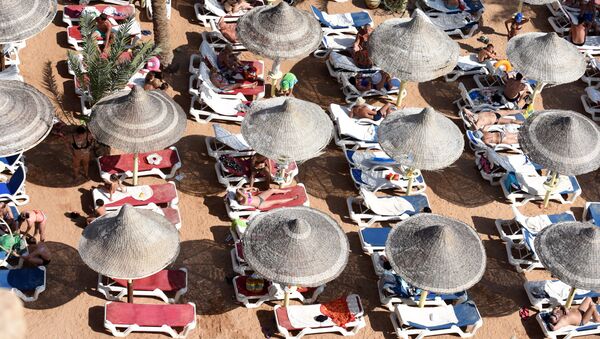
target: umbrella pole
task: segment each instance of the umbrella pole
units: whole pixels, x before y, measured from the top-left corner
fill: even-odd
[[[536,97],[540,94],[543,88],[546,84],[542,82],[539,82],[536,86],[536,87],[532,95],[531,101],[529,105],[527,107],[525,111],[525,117],[528,118],[530,114],[534,111],[534,105]]]
[[[130,278],[127,282],[127,302],[129,303],[133,303],[133,282]]]
[[[286,290],[284,293],[284,307],[288,307],[289,305],[290,298],[290,294],[289,291]]]
[[[575,294],[576,287],[571,287],[569,294],[569,295],[566,302],[565,307],[568,310],[570,308],[573,301]]]
[[[521,13],[522,12],[523,4],[523,0],[520,0],[519,3],[517,11],[517,13]]]
[[[545,194],[543,207],[546,208],[548,205],[550,196],[556,187],[556,183],[558,175],[558,172],[552,172],[552,175],[549,182],[545,183],[544,185],[546,189],[546,194]]]
[[[5,68],[5,58],[3,53],[2,52],[2,57],[0,59],[0,72],[4,70]],[[4,44],[0,44],[0,51],[3,51],[4,49]]]
[[[282,74],[280,70],[280,59],[275,59],[273,65],[271,72],[267,75],[270,77],[271,81],[271,97],[275,97],[276,95],[276,89],[277,81],[282,78]]]
[[[426,290],[422,290],[420,296],[418,306],[419,308],[423,308],[425,304],[426,299],[428,294],[428,291]]]
[[[399,91],[397,96],[397,100],[396,104],[397,108],[401,109],[400,105],[401,106],[403,99],[403,94],[406,89],[407,83],[407,81],[405,80],[401,80]]]
[[[136,186],[137,186],[138,182],[138,177],[139,157],[139,153],[136,152],[134,155],[134,160],[133,179],[133,185]]]
[[[414,180],[416,177],[415,169],[411,168],[409,168],[406,175],[408,179],[407,191],[406,194],[407,196],[411,194],[413,184]]]

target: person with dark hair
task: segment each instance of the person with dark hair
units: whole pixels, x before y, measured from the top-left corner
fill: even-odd
[[[51,254],[48,248],[44,242],[41,242],[37,244],[30,244],[28,247],[28,252],[30,253],[21,256],[25,263],[31,266],[47,266],[51,261]]]
[[[33,237],[35,238],[39,233],[40,242],[45,242],[46,226],[47,216],[40,210],[22,211],[18,219],[18,225],[20,230],[23,224],[27,225],[24,234],[29,234],[30,230],[34,227],[34,232]]]
[[[570,29],[570,33],[571,41],[574,45],[579,46],[583,46],[585,43],[587,36],[587,32],[588,28],[586,27],[584,22],[583,17],[579,17],[578,22],[577,24],[572,24]]]
[[[271,179],[271,174],[269,170],[268,158],[257,153],[251,157],[250,162],[249,185],[250,187],[254,187],[254,185],[256,178],[262,176],[266,181],[267,185],[270,185]]]
[[[373,28],[369,25],[364,25],[359,28],[354,42],[352,48],[352,56],[357,66],[363,68],[372,68],[373,64],[369,54],[368,47],[368,42],[370,35],[373,31]]]
[[[80,172],[80,167],[82,167],[84,175],[87,179],[88,175],[88,171],[92,148],[94,140],[93,139],[86,128],[87,127],[82,126],[78,126],[75,133],[72,137],[72,141],[71,145],[73,157],[73,177],[77,178]]]
[[[106,14],[102,13],[95,19],[96,25],[96,31],[92,34],[97,38],[103,39],[104,43],[102,47],[99,46],[101,52],[107,53],[110,50],[111,36],[112,29],[113,27],[108,18]]]
[[[563,305],[554,307],[548,319],[548,326],[550,330],[554,331],[567,326],[584,326],[590,322],[599,323],[600,321],[600,315],[594,302],[590,297],[586,297],[580,305],[566,309]]]
[[[86,224],[89,224],[98,218],[106,214],[106,209],[104,200],[98,198],[95,202],[96,207],[93,214],[89,216],[86,220]]]
[[[485,47],[480,50],[477,55],[478,60],[480,63],[484,62],[488,60],[493,60],[497,58],[497,55],[494,48],[494,45],[490,43]]]
[[[517,73],[514,77],[509,77],[506,80],[503,92],[504,97],[511,102],[517,103],[523,98],[526,91],[527,87],[523,80],[523,76],[521,73]]]
[[[505,21],[505,26],[508,34],[507,36],[508,40],[517,35],[518,33],[522,28],[524,24],[530,21],[530,19],[529,18],[525,18],[522,13],[519,12],[513,17]]]
[[[122,184],[122,179],[115,173],[114,173],[110,175],[109,180],[105,185],[106,190],[109,194],[109,200],[112,200],[113,196],[113,195],[117,190],[121,192],[126,192],[125,188]]]

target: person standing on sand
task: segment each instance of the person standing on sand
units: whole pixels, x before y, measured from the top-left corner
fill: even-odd
[[[34,238],[39,234],[40,238],[40,242],[45,242],[46,226],[47,216],[40,210],[31,210],[29,211],[22,211],[18,219],[19,229],[21,229],[23,224],[26,224],[25,234],[29,234],[31,228],[34,228],[34,232],[33,236]]]
[[[525,18],[522,13],[518,12],[513,18],[509,19],[508,19],[504,22],[508,35],[508,40],[517,35],[520,30],[522,29],[523,25],[530,21],[530,19],[529,18]]]
[[[72,137],[72,141],[70,145],[72,150],[73,160],[73,177],[77,178],[80,172],[80,167],[83,167],[83,172],[85,177],[88,178],[88,171],[92,148],[94,140],[93,139],[86,128],[83,126],[78,126],[75,133]]]

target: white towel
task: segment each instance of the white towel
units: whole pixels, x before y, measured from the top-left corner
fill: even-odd
[[[590,86],[585,88],[585,91],[589,98],[595,103],[600,103],[600,92],[596,87]]]
[[[408,324],[409,321],[424,326],[431,327],[443,325],[451,323],[457,323],[458,320],[454,311],[453,307],[449,305],[434,307],[421,308],[399,304],[396,309],[399,314],[399,316],[402,320],[403,324]]]
[[[320,304],[313,305],[292,305],[287,308],[287,312],[290,323],[292,327],[300,329],[305,328],[312,328],[323,327],[336,326],[334,322],[329,318],[323,322],[319,322],[315,320],[315,316],[316,317],[323,314],[320,311]]]
[[[323,37],[324,41],[325,47],[336,50],[348,49],[352,47],[354,42],[355,38],[349,36],[343,35],[327,35]]]
[[[549,298],[554,299],[558,301],[562,301],[567,299],[570,292],[571,287],[563,282],[562,281],[558,281],[546,280],[544,286],[544,291],[548,294]],[[584,294],[589,293],[589,290],[584,290],[576,289],[577,294]]]
[[[351,27],[355,24],[352,18],[351,13],[339,14],[328,14],[324,12],[322,12],[323,17],[331,26],[346,27]]]
[[[476,54],[468,54],[470,55],[459,56],[457,65],[460,69],[464,71],[468,71],[479,68],[485,68],[487,64],[478,62],[478,59]]]
[[[552,223],[547,215],[540,215],[538,216],[526,217],[524,221],[524,226],[528,229],[534,233],[537,233],[546,227],[552,224]]]
[[[244,151],[251,150],[251,148],[245,140],[241,134],[234,134],[225,129],[218,124],[213,124],[214,134],[216,139],[222,143],[235,150],[240,151]]]
[[[376,125],[371,124],[367,124],[367,125],[359,123],[357,119],[350,118],[341,106],[333,104],[330,107],[331,112],[335,117],[341,134],[348,136],[361,141],[372,142],[376,142],[377,138],[377,130]]]
[[[375,213],[379,215],[386,216],[391,216],[404,214],[406,212],[415,212],[414,207],[402,197],[393,196],[383,197],[377,197],[374,193],[367,190],[363,188],[361,188],[360,192],[364,200],[366,205]]]
[[[390,165],[394,163],[388,162],[379,162],[373,159],[381,159],[391,159],[386,153],[382,151],[377,151],[359,150],[354,152],[351,160],[357,165],[361,167],[367,168],[371,168],[375,165]]]
[[[548,176],[544,176],[529,174],[525,174],[520,172],[516,172],[516,177],[521,185],[523,190],[528,193],[534,195],[545,195],[546,191],[544,184],[548,179]],[[559,175],[558,180],[557,188],[553,191],[556,193],[566,191],[572,191],[573,187],[570,180],[568,176]]]

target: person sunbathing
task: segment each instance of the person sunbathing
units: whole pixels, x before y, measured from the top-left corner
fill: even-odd
[[[106,53],[110,50],[111,38],[112,29],[113,27],[108,18],[106,14],[102,13],[95,19],[96,27],[96,31],[93,32],[93,34],[96,39],[101,38],[104,42],[104,44],[98,46],[101,52]]]
[[[244,0],[226,0],[224,1],[223,2],[223,7],[225,12],[229,15],[240,12],[244,10],[249,10],[253,8],[253,6]]]
[[[356,103],[352,108],[349,115],[351,118],[362,119],[360,118],[370,119],[374,121],[378,121],[384,118],[391,112],[397,110],[396,106],[390,103],[387,103],[382,107],[376,110],[367,105],[365,99],[361,97],[359,97],[356,102]]]
[[[260,191],[256,188],[247,187],[243,188],[238,188],[236,191],[235,198],[237,202],[241,205],[254,207],[260,209],[267,209],[279,205],[285,204],[298,199],[300,197],[297,195],[291,198],[275,199],[268,200],[271,196],[281,194],[285,194],[289,192],[287,190],[277,189],[272,188],[254,195],[252,194]]]
[[[100,199],[96,199],[95,203],[97,207],[94,209],[94,213],[86,218],[86,225],[90,224],[92,222],[98,218],[106,214],[107,213],[105,205],[104,200]]]
[[[550,330],[555,331],[561,328],[569,326],[584,326],[590,322],[599,323],[600,321],[600,315],[596,307],[596,305],[590,297],[586,297],[580,305],[572,307],[568,310],[563,306],[557,306],[553,308],[548,320],[548,326]]]
[[[251,157],[250,162],[249,187],[254,187],[255,179],[258,177],[264,177],[266,181],[267,185],[270,185],[271,179],[271,174],[269,169],[268,158],[257,153]]]
[[[217,64],[221,72],[226,75],[229,75],[229,77],[232,77],[241,72],[240,70],[244,65],[239,59],[237,55],[233,53],[233,48],[231,44],[227,44],[223,50],[218,53],[217,58]]]
[[[258,82],[246,83],[248,84],[234,82],[232,83],[223,75],[217,70],[211,68],[210,73],[210,80],[213,85],[218,88],[224,91],[228,91],[238,89],[251,88],[255,88],[258,84]]]
[[[494,60],[498,57],[494,49],[494,45],[492,44],[488,44],[487,46],[482,49],[478,52],[477,57],[479,62],[482,63],[488,60]]]
[[[378,71],[371,74],[367,74],[359,73],[356,77],[356,88],[361,92],[365,92],[374,89],[380,91],[384,88],[387,90],[391,90],[393,87],[392,80],[391,76],[387,73],[383,71]]]
[[[571,41],[574,45],[579,46],[583,46],[585,43],[587,36],[587,29],[583,21],[583,17],[579,17],[578,22],[577,24],[573,24],[570,29],[570,33]]]
[[[370,58],[368,48],[368,42],[370,35],[373,31],[373,28],[369,25],[364,25],[359,28],[354,42],[352,48],[352,56],[356,65],[361,68],[371,68],[373,65],[372,61]]]
[[[22,211],[18,219],[18,228],[21,229],[24,223],[26,226],[26,230],[25,228],[24,234],[28,235],[31,229],[34,228],[34,232],[33,237],[35,238],[39,233],[40,242],[45,242],[46,228],[45,230],[47,218],[45,214],[40,210],[32,210],[30,211]]]
[[[237,43],[238,41],[237,37],[236,28],[237,24],[235,23],[229,23],[225,22],[224,17],[221,17],[217,24],[217,28],[226,39],[231,43]]]
[[[507,36],[508,40],[517,35],[520,30],[522,29],[523,25],[530,21],[530,19],[529,18],[525,18],[522,13],[518,13],[513,17],[509,19],[508,19],[504,22],[508,34]]]
[[[518,133],[514,132],[494,131],[481,131],[482,135],[481,139],[485,143],[489,145],[504,144],[515,145],[519,144],[518,139]]]
[[[51,254],[48,248],[44,242],[41,242],[37,244],[29,244],[28,249],[29,253],[21,256],[25,263],[31,266],[47,266],[51,261]]]
[[[488,126],[495,125],[513,124],[522,125],[524,121],[512,118],[507,118],[504,116],[509,116],[521,113],[521,110],[509,110],[489,111],[476,113],[464,107],[463,111],[465,116],[470,123],[475,126],[476,129],[482,129]]]
[[[517,73],[514,77],[509,77],[506,79],[503,91],[503,94],[507,101],[517,103],[523,98],[527,92],[527,86],[523,80],[523,76],[521,73]]]
[[[112,200],[113,196],[113,194],[117,192],[115,191],[126,192],[126,188],[122,185],[122,181],[120,177],[115,173],[114,173],[109,176],[109,181],[105,183],[105,189],[109,194],[109,200]]]

